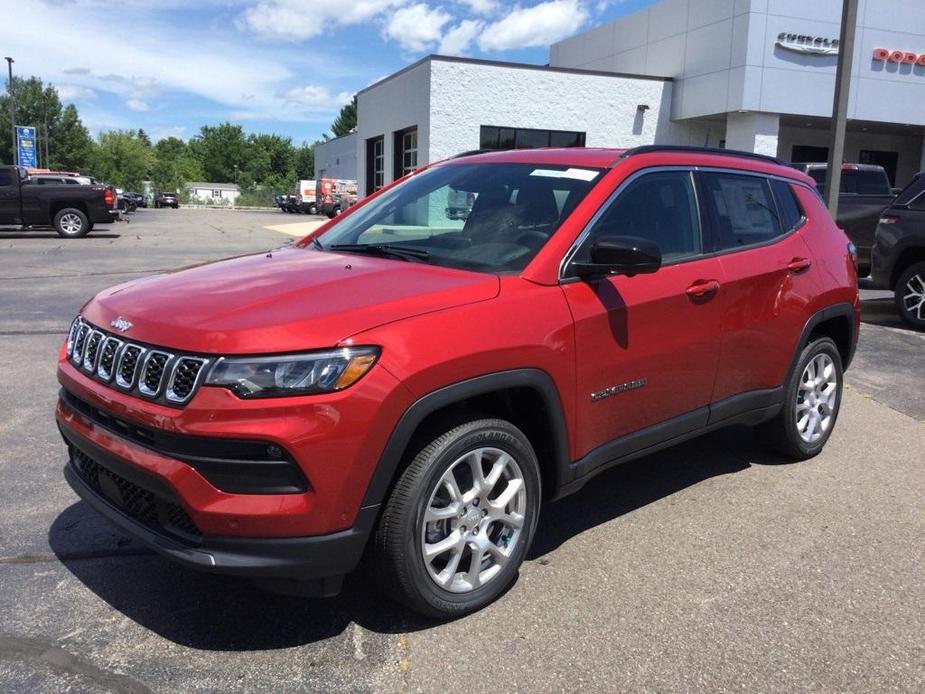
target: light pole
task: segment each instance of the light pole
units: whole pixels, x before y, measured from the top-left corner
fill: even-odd
[[[838,209],[842,164],[843,160],[848,103],[858,4],[858,0],[843,0],[843,5],[839,44],[839,50],[833,108],[832,123],[833,130],[829,154],[827,183],[825,190],[825,201],[831,216],[836,219]]]
[[[13,83],[13,78],[12,67],[14,60],[12,57],[4,57],[8,64],[8,74],[9,76],[8,87],[10,99],[10,112],[12,140],[11,145],[13,165],[18,165],[18,151],[16,139],[16,125],[15,102],[15,95]]]

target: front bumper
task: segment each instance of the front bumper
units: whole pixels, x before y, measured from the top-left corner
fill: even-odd
[[[286,582],[299,582],[309,589],[301,591],[313,595],[333,595],[339,591],[342,576],[354,569],[359,562],[378,511],[377,507],[362,508],[352,528],[322,536],[265,538],[220,536],[201,534],[186,514],[170,487],[161,480],[135,467],[66,426],[59,426],[69,450],[69,460],[64,470],[65,479],[80,497],[122,531],[165,557],[190,568],[209,572],[251,577],[285,590]]]

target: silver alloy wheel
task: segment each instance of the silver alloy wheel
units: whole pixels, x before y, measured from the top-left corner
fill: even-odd
[[[838,374],[833,360],[828,354],[819,353],[805,366],[798,388],[795,418],[798,432],[804,442],[814,444],[831,428],[838,396]]]
[[[73,213],[67,213],[61,217],[60,223],[63,231],[67,234],[78,234],[82,229],[82,222],[79,216]]]
[[[497,576],[508,562],[522,536],[527,502],[526,484],[520,467],[511,455],[497,448],[483,447],[469,452],[458,458],[441,477],[432,491],[425,509],[421,530],[421,548],[423,561],[430,577],[440,587],[453,593],[466,593],[475,590]]]
[[[903,298],[903,305],[908,313],[916,317],[920,320],[925,320],[925,278],[920,274],[914,274],[907,282],[905,288],[906,293]]]

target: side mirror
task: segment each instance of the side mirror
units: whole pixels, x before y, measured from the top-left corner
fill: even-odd
[[[603,236],[593,243],[590,249],[590,261],[586,263],[576,262],[571,265],[579,277],[590,278],[616,274],[624,274],[629,276],[654,273],[661,267],[662,257],[658,245],[648,239],[626,236]]]

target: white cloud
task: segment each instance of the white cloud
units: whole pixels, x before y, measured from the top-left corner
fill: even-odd
[[[349,92],[331,93],[327,88],[314,85],[308,85],[300,87],[294,87],[279,94],[286,102],[309,110],[318,109],[328,110],[341,107],[352,99],[353,94]]]
[[[321,35],[329,26],[336,25],[344,26],[364,23],[382,15],[388,10],[405,4],[406,0],[262,0],[255,5],[245,10],[238,19],[238,27],[249,31],[264,39],[294,41],[305,40]]]
[[[135,98],[129,98],[125,103],[126,107],[133,111],[140,112],[146,112],[151,110],[150,105],[143,101],[139,99]]]
[[[474,13],[482,15],[488,15],[493,13],[498,10],[500,3],[496,0],[461,0],[462,4],[466,5]]]
[[[96,93],[94,90],[74,84],[63,83],[54,85],[60,99],[65,102],[82,101],[96,98]]]
[[[571,35],[580,29],[589,18],[588,12],[580,0],[549,0],[531,7],[522,7],[518,6],[505,17],[487,26],[479,38],[478,45],[484,52],[499,51],[531,47],[544,47]]]
[[[384,28],[385,36],[394,40],[405,50],[416,52],[423,51],[440,40],[443,26],[452,20],[452,16],[439,7],[433,9],[423,2],[397,10],[391,17]]]
[[[437,52],[443,55],[463,55],[481,31],[484,26],[483,22],[475,20],[463,20],[457,25],[451,28],[443,37],[438,47]]]

